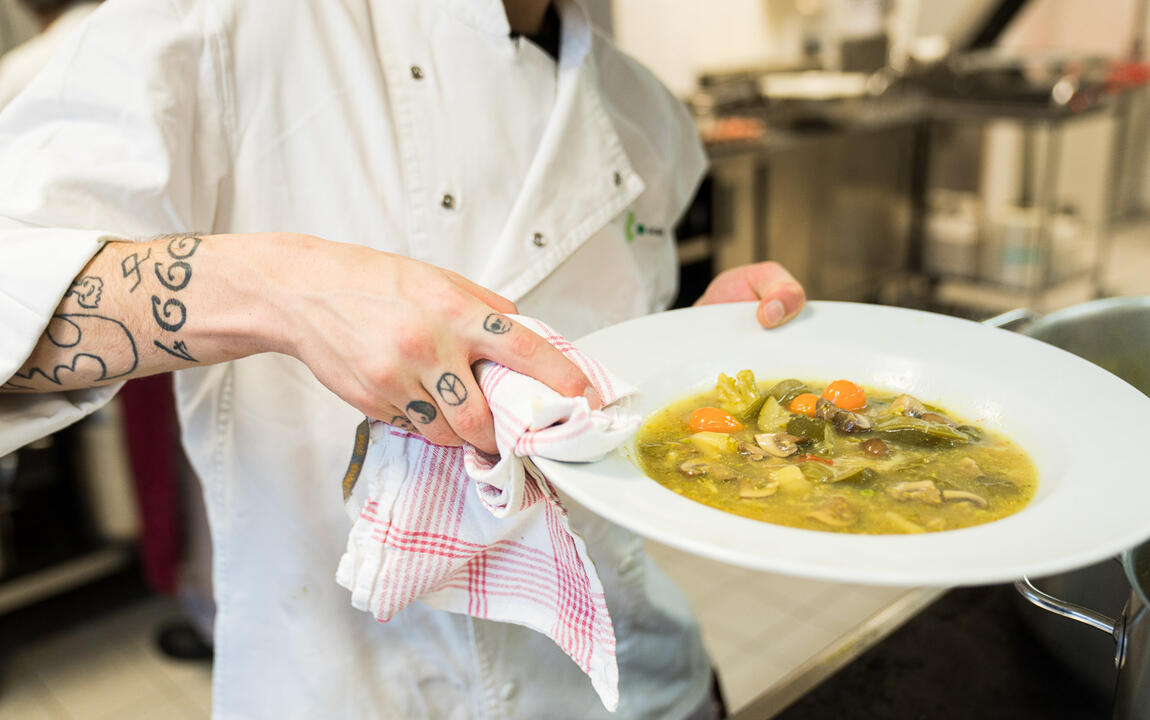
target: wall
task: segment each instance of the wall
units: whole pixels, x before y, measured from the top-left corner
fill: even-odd
[[[1015,20],[1002,39],[1002,46],[1022,50],[1055,49],[1077,53],[1094,53],[1115,57],[1124,56],[1128,52],[1133,34],[1133,23],[1140,0],[1103,0],[1095,2],[1084,2],[1080,0],[1031,0]]]
[[[793,10],[794,0],[724,0],[720,2],[700,0],[613,0],[613,25],[617,44],[649,67],[676,94],[684,96],[694,89],[697,75],[702,71],[792,61],[800,56],[800,17]]]
[[[802,60],[802,38],[805,30],[820,39],[826,48],[834,46],[830,39],[839,33],[852,34],[852,28],[866,24],[865,16],[878,3],[874,0],[659,0],[611,0],[616,43],[651,68],[672,91],[683,96],[695,89],[695,79],[701,72],[761,65],[794,65]],[[891,0],[891,23],[914,35],[945,35],[960,42],[970,27],[993,6],[993,0],[966,0],[957,3],[938,0]],[[832,66],[836,60],[833,51],[825,57]]]
[[[0,55],[20,42],[34,34],[35,26],[31,17],[19,4],[16,0],[0,0]]]

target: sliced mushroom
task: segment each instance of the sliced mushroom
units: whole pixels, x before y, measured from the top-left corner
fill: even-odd
[[[984,509],[988,507],[988,501],[983,497],[971,492],[959,490],[943,490],[941,494],[943,499],[947,501],[961,501],[970,502],[980,509]]]
[[[964,457],[959,461],[958,466],[963,472],[973,479],[981,476],[984,474],[980,467],[974,459],[970,457]]]
[[[770,455],[758,446],[743,441],[738,444],[738,452],[752,461],[761,461],[771,457]]]
[[[859,518],[859,511],[844,498],[837,496],[833,496],[825,501],[815,510],[808,514],[809,517],[825,524],[835,527],[847,527],[856,523]]]
[[[863,452],[874,457],[883,458],[889,456],[889,448],[885,442],[878,438],[872,438],[861,443],[860,447]]]
[[[682,473],[690,477],[701,477],[705,476],[718,480],[728,480],[733,478],[737,475],[732,469],[724,465],[712,463],[700,458],[692,458],[680,464],[679,469]]]
[[[765,480],[756,480],[746,484],[739,490],[739,497],[751,499],[767,497],[774,495],[779,489],[780,481],[773,479],[767,479]]]
[[[931,412],[926,412],[919,416],[923,421],[938,423],[952,427],[956,427],[957,423],[946,416],[939,413]]]
[[[815,416],[830,421],[839,432],[849,433],[862,432],[872,429],[873,421],[866,415],[845,410],[822,398],[819,398],[816,405]]]
[[[887,494],[897,500],[904,501],[916,500],[925,502],[929,504],[940,504],[942,500],[942,494],[932,481],[918,481],[916,482],[901,482],[886,488]]]
[[[687,460],[680,464],[679,468],[680,472],[690,477],[698,477],[706,474],[708,463],[700,458],[693,458]]]
[[[755,440],[759,447],[771,455],[778,457],[787,457],[796,453],[798,449],[798,443],[802,438],[783,432],[775,433],[760,433],[755,435]]]
[[[814,416],[828,420],[833,420],[834,417],[841,409],[825,398],[819,397],[816,402],[816,408]]]
[[[907,394],[902,394],[895,399],[888,408],[891,413],[913,417],[920,417],[923,413],[927,412],[926,407],[917,399]]]
[[[870,430],[873,426],[873,422],[867,415],[844,410],[840,410],[833,420],[834,428],[840,432],[849,433],[864,432]]]

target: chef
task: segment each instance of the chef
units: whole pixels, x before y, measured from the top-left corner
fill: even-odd
[[[0,455],[67,425],[104,404],[127,378],[174,369],[183,444],[203,485],[213,537],[216,617],[213,718],[608,718],[586,677],[549,639],[529,630],[412,605],[386,625],[355,609],[332,577],[349,531],[338,488],[356,426],[365,414],[419,431],[435,442],[494,449],[491,417],[468,366],[487,357],[537,377],[560,392],[599,401],[580,372],[551,347],[504,316],[515,311],[541,318],[569,337],[666,307],[675,292],[673,229],[705,167],[690,117],[648,72],[595,32],[578,4],[567,0],[113,0],[96,11],[28,90],[0,115]],[[583,534],[603,580],[618,639],[620,718],[713,718],[710,664],[686,602],[629,533],[573,507],[571,525]],[[768,328],[795,316],[805,299],[801,287],[775,263],[724,272],[707,289],[703,302],[758,300],[758,319]]]

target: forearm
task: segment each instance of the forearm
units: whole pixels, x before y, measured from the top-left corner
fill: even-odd
[[[515,312],[515,304],[457,274],[415,260],[361,246],[303,235],[269,234],[165,237],[142,243],[117,242],[106,245],[78,275],[25,364],[0,388],[0,392],[51,392],[110,384],[137,376],[226,361],[261,352],[278,352],[300,359],[323,385],[365,414],[421,433],[438,444],[470,443],[489,453],[497,451],[491,414],[470,366],[486,358],[538,379],[567,396],[586,395],[592,407],[599,407],[598,397],[581,371],[543,338],[502,315]]]
[[[0,387],[0,391],[46,392],[77,389],[118,382],[134,377],[224,361],[278,347],[270,331],[277,284],[257,268],[256,255],[267,254],[273,236],[220,236],[176,235],[139,243],[110,242],[89,262],[62,299],[47,328],[23,366]]]

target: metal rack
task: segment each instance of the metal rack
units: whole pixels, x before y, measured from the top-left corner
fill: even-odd
[[[1111,208],[1100,194],[1095,220],[1084,224],[1082,235],[1075,240],[1092,245],[1081,262],[1068,270],[1057,266],[1066,249],[1055,242],[1055,226],[1063,197],[1061,182],[1070,127],[1084,121],[1103,119],[1109,126],[1110,154],[1100,159],[1106,181],[1114,182],[1122,151],[1114,128],[1122,117],[1123,98],[1119,95],[1077,112],[1064,107],[1039,107],[960,101],[933,102],[919,141],[922,161],[917,207],[919,217],[913,237],[915,247],[910,268],[928,278],[927,305],[947,304],[946,298],[980,297],[981,302],[992,307],[1025,305],[1044,308],[1104,295],[1104,271],[1109,249]],[[977,176],[978,161],[969,155],[981,153],[981,137],[993,122],[1016,127],[1022,137],[1018,161],[1020,178],[1015,210],[1025,222],[1008,237],[1006,228],[997,228],[991,214],[998,210],[983,207],[978,213],[977,241],[969,250],[977,260],[960,268],[946,268],[929,262],[930,249],[939,249],[940,237],[930,235],[930,193],[940,188],[950,188],[978,196],[983,189]],[[949,163],[940,144],[964,133],[967,141],[954,142]]]

